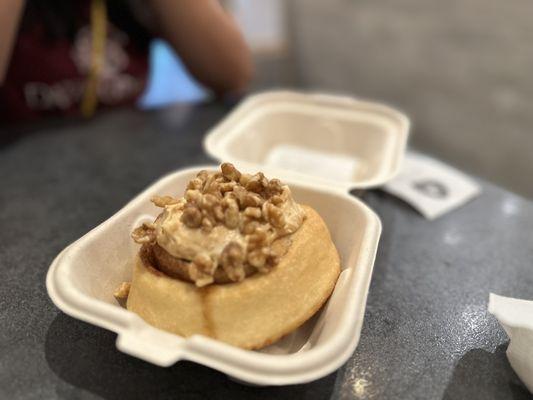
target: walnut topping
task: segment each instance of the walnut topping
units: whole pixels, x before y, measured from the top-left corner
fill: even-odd
[[[245,188],[239,185],[239,186],[234,187],[233,192],[232,192],[238,205],[242,208],[243,208],[244,199],[247,195],[248,193]]]
[[[201,200],[202,196],[201,192],[197,189],[190,189],[185,192],[185,198],[188,202],[192,202],[199,203]]]
[[[245,277],[244,267],[243,265],[245,256],[244,252],[242,248],[238,243],[234,242],[230,242],[224,249],[221,254],[220,259],[220,263],[229,278],[233,281],[242,281]]]
[[[278,196],[282,193],[283,189],[282,185],[280,180],[276,179],[271,179],[268,183],[266,187],[266,192],[267,196],[271,198],[272,201],[275,196],[278,203],[278,204],[282,202],[282,200],[280,196]]]
[[[243,223],[242,233],[246,235],[248,235],[253,234],[260,225],[259,226],[259,222],[251,220],[246,220],[244,224]]]
[[[257,227],[254,232],[247,237],[248,239],[248,243],[249,247],[254,248],[262,247],[267,244],[268,238],[268,236],[265,230],[260,228],[261,227]]]
[[[188,270],[190,278],[195,282],[198,287],[206,286],[214,282],[214,273],[216,268],[216,264],[213,261],[207,254],[203,253],[197,254],[189,265]]]
[[[201,224],[203,229],[207,232],[211,232],[212,228],[213,230],[213,222],[208,217],[204,217],[202,220]]]
[[[242,200],[242,207],[258,207],[265,203],[264,202],[263,198],[259,195],[255,193],[246,193]]]
[[[239,180],[239,184],[243,186],[247,186],[245,185],[251,180],[252,176],[252,175],[244,173],[240,175],[241,176]]]
[[[203,181],[199,178],[194,178],[188,183],[187,188],[187,189],[196,190],[200,190],[203,186]]]
[[[114,291],[113,295],[117,300],[121,301],[126,300],[129,295],[131,284],[130,282],[124,282]]]
[[[231,192],[235,187],[237,183],[235,182],[229,181],[231,182],[224,182],[219,185],[220,191],[224,194],[227,192]]]
[[[170,196],[152,196],[151,201],[155,206],[163,208],[166,206],[176,204],[178,203],[178,199],[176,199]]]
[[[155,243],[156,239],[156,233],[154,224],[145,222],[140,226],[134,229],[131,236],[136,243],[141,244],[151,243]]]
[[[238,227],[239,223],[240,217],[238,209],[231,208],[227,208],[224,215],[224,220],[225,224],[228,229],[234,229]]]
[[[208,175],[208,176],[204,184],[203,189],[204,193],[215,192],[217,187],[218,187],[218,182],[216,182],[216,174],[211,174],[213,175]]]
[[[226,178],[230,181],[236,181],[238,182],[241,176],[241,173],[235,168],[233,164],[229,163],[223,163],[221,166],[221,170],[224,177]]]
[[[279,206],[282,202],[283,204],[283,199],[279,195],[275,195],[271,197],[270,202],[276,206]]]
[[[203,195],[200,202],[200,207],[205,210],[209,212],[212,212],[215,206],[219,204],[219,201],[215,195],[207,193],[207,194]]]
[[[213,274],[215,265],[213,261],[207,254],[203,253],[200,253],[196,255],[192,261],[202,272]]]
[[[205,183],[210,174],[209,173],[209,172],[205,170],[201,170],[197,175],[197,179],[201,181],[203,183]]]
[[[181,220],[184,224],[190,228],[198,228],[202,223],[202,214],[197,206],[189,202],[185,207],[181,216]]]
[[[261,209],[257,207],[247,207],[244,211],[244,215],[248,217],[259,219],[262,215]]]
[[[213,214],[215,218],[218,222],[223,222],[225,217],[225,213],[224,212],[221,204],[219,203],[213,207]]]
[[[245,186],[246,190],[251,191],[256,193],[260,193],[265,189],[268,184],[268,180],[266,178],[263,173],[259,172],[258,173],[252,176]]]
[[[230,208],[234,209],[238,211],[239,209],[239,207],[236,198],[233,196],[226,195],[224,198],[221,202],[222,206],[225,208]],[[233,195],[234,195],[234,193],[230,193]]]
[[[248,253],[247,261],[254,267],[258,269],[260,271],[264,270],[265,265],[266,261],[266,255],[263,249],[257,249]]]
[[[132,233],[134,240],[139,243],[157,244],[166,254],[164,258],[158,257],[158,261],[166,263],[170,260],[179,260],[180,265],[184,265],[184,273],[198,286],[204,286],[216,282],[239,282],[248,275],[257,271],[265,273],[275,266],[286,251],[290,242],[289,235],[295,232],[303,222],[304,214],[299,206],[292,198],[289,188],[276,179],[267,179],[263,173],[259,172],[253,175],[239,172],[231,163],[223,163],[219,172],[200,171],[189,183],[182,199],[178,199],[168,196],[155,196],[152,200],[155,205],[166,209],[156,220],[154,224],[144,224]]]
[[[283,214],[280,208],[276,206],[271,203],[265,203],[262,210],[264,218],[273,226],[277,228],[281,228],[285,223],[284,219]]]

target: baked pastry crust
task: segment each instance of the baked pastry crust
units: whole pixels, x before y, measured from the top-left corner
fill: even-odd
[[[186,337],[199,333],[245,349],[258,349],[269,345],[297,328],[315,314],[331,295],[340,272],[340,259],[325,223],[316,211],[307,206],[302,206],[307,218],[298,230],[291,235],[292,243],[277,265],[266,274],[257,273],[237,283],[216,284],[200,287],[188,282],[170,277],[157,269],[149,247],[144,246],[136,259],[132,283],[127,302],[127,308],[142,317],[146,322],[159,328]]]

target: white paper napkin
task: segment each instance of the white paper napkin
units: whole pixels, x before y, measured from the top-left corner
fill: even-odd
[[[480,186],[465,174],[433,158],[413,152],[408,152],[405,157],[403,166],[398,176],[384,186],[384,190],[391,194],[404,200],[421,213],[426,218],[432,220],[463,205],[481,192]]]
[[[510,343],[506,353],[511,366],[530,391],[533,393],[533,301],[523,300],[501,296],[491,293],[489,298],[488,311],[495,316],[510,338]]]

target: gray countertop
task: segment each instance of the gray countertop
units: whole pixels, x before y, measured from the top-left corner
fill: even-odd
[[[304,399],[344,398],[437,399],[527,399],[530,395],[512,370],[506,358],[507,336],[486,309],[489,292],[510,296],[533,299],[533,203],[483,181],[483,194],[466,206],[435,221],[427,221],[402,202],[376,190],[364,194],[363,199],[382,217],[383,232],[374,270],[362,334],[357,350],[343,368],[320,380],[304,385],[264,388],[242,386],[218,372],[186,361],[169,368],[159,368],[116,351],[114,334],[66,316],[51,304],[45,289],[45,277],[49,264],[60,250],[120,209],[128,200],[160,176],[178,168],[210,161],[201,149],[202,134],[228,111],[218,104],[192,108],[178,107],[155,112],[122,110],[102,115],[84,124],[69,122],[32,129],[0,149],[0,399],[64,398],[69,399],[177,398],[182,399],[224,398]]]

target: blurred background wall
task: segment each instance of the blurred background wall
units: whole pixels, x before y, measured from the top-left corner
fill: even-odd
[[[533,2],[526,0],[489,1],[483,0],[452,0],[446,1],[402,0],[227,0],[223,3],[236,17],[253,49],[257,67],[253,90],[277,87],[291,87],[338,92],[387,102],[405,111],[413,121],[412,145],[466,171],[485,178],[533,199],[533,47]],[[193,92],[197,97],[201,91]]]
[[[533,197],[533,47],[533,3],[529,0],[510,0],[502,1],[468,0],[428,1],[419,0],[294,0],[289,3],[292,48],[295,54],[297,84],[305,87],[346,92],[359,96],[378,99],[397,105],[411,116],[413,123],[412,144],[470,172],[489,179],[529,197]]]

